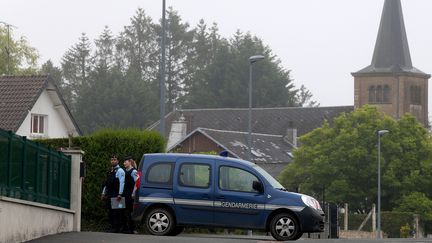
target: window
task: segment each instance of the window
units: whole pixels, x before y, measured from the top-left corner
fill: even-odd
[[[380,85],[374,86],[375,85],[371,85],[368,90],[368,103],[373,104],[382,104],[391,103],[391,89],[389,85],[383,85],[385,86]]]
[[[210,166],[206,164],[183,164],[180,169],[179,180],[180,185],[184,186],[193,187],[208,188],[210,184]]]
[[[376,103],[383,103],[383,90],[381,85],[378,85],[376,89]]]
[[[46,133],[46,117],[48,116],[42,115],[38,115],[32,114],[31,119],[31,133],[33,134],[42,135]]]
[[[383,103],[391,103],[390,100],[390,87],[388,85],[384,85],[383,94]]]
[[[253,181],[259,181],[259,179],[254,175],[244,170],[237,168],[225,166],[221,166],[219,170],[219,185],[220,189],[225,190],[233,191],[248,192],[258,192],[253,189]]]
[[[416,85],[411,85],[410,90],[410,92],[411,104],[420,105],[421,103],[421,87]]]
[[[376,99],[376,93],[375,86],[370,86],[369,89],[369,103],[375,103]]]
[[[159,163],[150,167],[147,174],[147,183],[164,184],[171,184],[172,182],[172,178],[173,164],[171,163]]]

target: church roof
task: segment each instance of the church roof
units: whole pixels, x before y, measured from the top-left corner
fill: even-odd
[[[409,47],[405,28],[402,9],[400,0],[385,0],[384,6],[374,52],[371,65],[353,74],[353,75],[360,74],[387,73],[408,73],[427,76],[429,75],[413,67],[410,55]]]

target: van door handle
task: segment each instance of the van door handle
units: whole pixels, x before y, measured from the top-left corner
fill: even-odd
[[[202,197],[202,199],[209,199],[209,195],[208,194],[204,194]]]
[[[223,196],[218,196],[217,199],[224,200],[226,198]]]

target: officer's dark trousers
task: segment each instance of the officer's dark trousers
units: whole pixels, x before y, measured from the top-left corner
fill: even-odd
[[[114,233],[119,233],[121,230],[122,226],[124,223],[124,209],[109,209],[109,220],[111,227],[110,231]]]
[[[131,217],[133,209],[133,201],[135,200],[130,197],[126,197],[125,199],[126,201],[125,220],[125,225],[124,230],[128,232],[125,233],[133,233],[134,229],[135,231],[135,226],[134,222]]]
[[[109,211],[108,214],[110,226],[111,227],[109,231],[113,233],[117,233],[121,232],[122,227],[124,223],[124,214],[125,210],[123,209],[112,209],[111,207],[111,203],[110,199],[107,199],[106,202],[106,206]]]

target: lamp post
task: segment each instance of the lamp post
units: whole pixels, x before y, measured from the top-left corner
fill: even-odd
[[[377,218],[377,236],[376,234],[377,239],[380,239],[381,237],[381,233],[380,235],[381,229],[381,167],[380,163],[381,151],[381,144],[380,139],[381,141],[381,136],[390,131],[386,130],[379,130],[377,134],[378,136],[378,194],[377,205],[378,209]]]
[[[258,61],[263,60],[265,57],[262,55],[254,55],[249,58],[250,69],[249,80],[249,101],[248,120],[248,160],[252,162],[252,153],[251,149],[252,145],[252,98],[252,68],[254,63]]]

